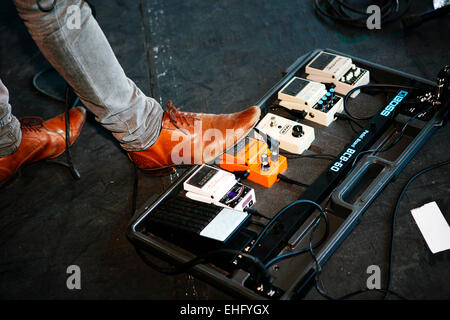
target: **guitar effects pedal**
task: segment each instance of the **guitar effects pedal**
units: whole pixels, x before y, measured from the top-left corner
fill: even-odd
[[[279,148],[292,153],[300,154],[309,148],[315,138],[314,131],[312,127],[290,120],[274,114],[269,113],[257,124],[257,129],[265,134],[278,141],[279,141]]]
[[[270,188],[275,182],[279,180],[278,174],[287,170],[287,161],[286,157],[279,155],[278,143],[273,143],[270,150],[266,142],[247,136],[234,146],[226,151],[221,157],[219,166],[225,170],[232,172],[243,172],[248,171],[249,173],[247,178],[252,181],[265,187]]]
[[[358,67],[353,63],[351,58],[341,56],[329,53],[326,53],[322,51],[305,67],[305,72],[308,74],[307,79],[323,83],[331,83],[335,84],[337,93],[341,95],[346,95],[349,91],[358,86],[368,84],[370,80],[370,73],[368,70]],[[359,89],[350,96],[353,98],[359,94]]]
[[[279,104],[280,105],[287,108],[306,112],[305,120],[306,119],[321,125],[328,126],[335,120],[335,113],[343,111],[343,98],[337,95],[334,85],[333,87],[332,85],[328,91],[324,84],[301,78],[294,77],[278,92]],[[314,92],[308,88],[317,90]]]
[[[183,185],[186,192],[186,197],[198,201],[232,209],[243,212],[246,207],[250,207],[256,202],[255,193],[253,189],[238,182],[234,174],[205,164],[197,170],[191,176]]]

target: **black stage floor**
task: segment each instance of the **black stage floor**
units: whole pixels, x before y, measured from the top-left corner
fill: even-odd
[[[214,112],[235,112],[253,104],[281,77],[281,72],[300,56],[316,48],[330,48],[432,80],[443,65],[450,63],[450,18],[427,23],[409,34],[404,34],[396,23],[377,32],[361,31],[346,27],[329,25],[318,19],[313,10],[313,1],[296,0],[258,1],[225,0],[220,2],[168,0],[91,0],[96,7],[99,21],[125,71],[145,93],[164,103],[169,99],[189,111]],[[45,163],[38,163],[24,168],[20,177],[0,191],[0,298],[7,299],[227,299],[232,298],[217,289],[188,275],[165,276],[147,267],[140,259],[124,234],[131,217],[133,168],[125,154],[107,131],[97,124],[91,114],[81,135],[73,150],[74,160],[83,178],[75,182],[65,168]],[[390,184],[364,215],[362,221],[324,267],[322,276],[323,286],[334,297],[365,287],[368,276],[366,270],[369,265],[380,265],[384,282],[387,263],[391,216],[395,200],[402,186],[413,173],[427,166],[448,159],[450,134],[448,126],[436,133],[404,170],[396,181]],[[450,251],[432,255],[408,211],[430,201],[436,201],[450,222],[449,167],[428,173],[413,184],[402,203],[397,225],[394,263],[393,290],[410,299],[450,299]],[[14,113],[18,116],[36,115],[46,118],[61,113],[64,108],[61,104],[38,93],[32,86],[31,78],[47,65],[16,13],[11,1],[1,1],[0,8],[0,76],[9,89]],[[149,177],[141,174],[138,198],[138,206],[171,184],[168,178]],[[82,290],[67,290],[68,265],[79,265],[82,272]],[[431,1],[414,1],[412,12],[431,8]],[[380,297],[374,294],[359,297],[363,299],[375,299]],[[314,290],[306,298],[321,298]]]

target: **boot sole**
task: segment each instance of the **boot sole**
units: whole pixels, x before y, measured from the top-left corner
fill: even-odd
[[[17,171],[12,174],[7,178],[4,181],[0,182],[0,189],[9,185],[13,183],[21,174],[21,169],[20,167]]]
[[[20,175],[21,177],[21,171],[28,166],[31,165],[38,163],[43,162],[50,164],[66,165],[63,161],[59,162],[56,159],[65,153],[66,149],[64,149],[64,151],[54,156],[39,160],[35,162],[27,163],[25,163],[19,167],[19,169],[8,177],[5,181],[0,182],[0,188],[2,188],[13,183]]]

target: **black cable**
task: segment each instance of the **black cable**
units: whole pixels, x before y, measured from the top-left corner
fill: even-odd
[[[271,106],[270,105],[270,110],[279,109],[286,111],[286,112],[297,119],[304,119],[306,116],[307,114],[308,113],[302,110],[290,109],[286,107],[279,105],[275,104]]]
[[[382,289],[362,289],[345,295],[339,298],[334,298],[325,293],[319,286],[318,284],[321,268],[316,256],[314,250],[321,245],[325,241],[329,234],[330,229],[328,217],[326,213],[327,208],[321,208],[321,212],[319,216],[315,219],[313,227],[310,234],[309,243],[309,247],[292,252],[280,255],[272,259],[265,264],[265,268],[268,268],[275,263],[279,261],[303,254],[309,252],[313,258],[316,265],[316,269],[315,284],[316,289],[321,295],[330,300],[344,300],[357,295],[370,291],[376,291],[384,293],[390,293],[404,300],[405,298],[389,289],[386,290]],[[322,217],[325,219],[325,225],[326,229],[323,235],[319,241],[314,244],[312,242],[314,238],[315,233],[318,227]],[[331,197],[329,197],[326,204],[326,207],[330,204]]]
[[[321,271],[321,267],[318,261],[314,250],[318,247],[325,241],[329,234],[329,222],[328,217],[326,213],[327,208],[331,200],[331,195],[326,202],[325,208],[320,207],[317,203],[312,203],[320,208],[321,214],[315,219],[313,227],[310,234],[309,243],[309,247],[292,252],[280,255],[272,259],[265,264],[265,267],[268,268],[275,263],[279,261],[309,252],[310,252],[313,259],[316,265],[315,286],[317,291],[324,297],[330,300],[344,300],[357,295],[370,291],[375,291],[385,293],[390,293],[404,300],[405,298],[389,289],[363,289],[350,293],[338,298],[334,298],[325,293],[319,286],[319,278]],[[315,233],[320,222],[322,217],[325,219],[326,229],[322,237],[317,243],[313,244],[312,242],[314,238]],[[261,239],[261,234],[260,236],[257,240]],[[268,229],[267,225],[265,229]]]
[[[352,121],[348,119],[349,120],[347,120],[350,127],[352,131],[356,134],[357,134],[360,132],[354,128]]]
[[[390,289],[392,284],[392,266],[394,246],[394,235],[396,220],[398,214],[399,208],[400,203],[406,192],[410,184],[417,178],[421,175],[427,172],[440,167],[450,164],[450,159],[433,165],[421,170],[411,177],[405,185],[402,190],[397,200],[396,204],[392,218],[391,238],[391,242],[389,254],[388,279],[386,289],[362,289],[345,295],[338,298],[334,298],[327,294],[320,288],[319,283],[319,278],[321,269],[314,252],[314,247],[310,251],[315,261],[317,270],[315,280],[315,287],[319,294],[327,299],[332,300],[342,300],[368,292],[374,291],[384,293],[384,299],[387,299],[390,293],[391,294],[403,300],[407,300],[404,297]],[[311,248],[311,242],[310,245]]]
[[[343,100],[343,108],[347,115],[351,118],[355,120],[367,120],[371,119],[374,115],[378,113],[378,112],[372,115],[368,116],[356,116],[351,113],[348,108],[348,100],[349,98],[355,91],[367,88],[373,88],[389,90],[390,89],[401,89],[418,90],[422,90],[423,88],[414,87],[410,86],[406,86],[387,84],[366,84],[368,85],[364,85],[358,86],[350,90],[346,95]]]
[[[75,167],[72,158],[71,150],[70,133],[70,109],[75,107],[79,101],[78,95],[72,104],[70,104],[70,100],[71,92],[73,91],[71,87],[67,85],[66,89],[65,104],[65,127],[66,147],[65,151],[66,155],[67,165],[70,170],[72,175],[74,179],[78,180],[81,176],[77,169]]]
[[[403,137],[409,124],[421,114],[425,113],[431,110],[433,108],[430,106],[424,111],[422,111],[417,113],[410,117],[406,123],[405,123],[396,139],[386,146],[384,147],[381,146],[376,149],[372,149],[364,151],[361,152],[357,154],[352,164],[352,168],[353,168],[355,164],[360,157],[361,155],[369,153],[375,154],[385,152],[389,150],[395,146]]]
[[[384,152],[389,150],[393,147],[401,140],[404,135],[407,128],[410,123],[420,115],[425,113],[431,110],[432,108],[430,105],[428,108],[423,111],[417,113],[409,118],[408,120],[402,128],[399,135],[398,136],[395,140],[385,147],[384,147],[378,151],[377,152],[377,153]]]
[[[318,281],[316,281],[315,286],[316,289],[320,295],[329,300],[345,300],[358,295],[368,292],[372,292],[389,293],[397,297],[402,300],[407,300],[406,298],[395,292],[391,290],[379,289],[362,289],[345,295],[337,298],[332,297],[326,293],[323,289],[319,287]]]
[[[322,17],[328,18],[336,22],[360,28],[367,28],[367,21],[371,14],[367,13],[367,7],[356,7],[354,4],[350,5],[348,1],[340,0],[314,0],[316,14]],[[410,0],[405,0],[403,8],[401,8],[399,0],[383,0],[380,9],[380,21],[384,24],[390,23],[402,17],[409,9],[412,1]]]
[[[356,124],[361,130],[363,127],[363,126],[355,120],[351,118],[351,117],[344,113],[335,113],[335,117],[338,119],[347,120],[351,129],[354,133],[359,134],[359,130],[358,132],[353,126],[353,124]]]
[[[218,249],[198,256],[184,263],[180,264],[176,266],[168,267],[162,267],[155,264],[151,261],[149,261],[145,255],[143,255],[141,250],[138,250],[139,255],[143,258],[144,262],[148,263],[150,265],[159,272],[169,275],[174,275],[186,272],[189,269],[197,265],[207,263],[212,261],[210,260],[218,257],[222,257],[226,255],[241,256],[249,259],[259,266],[259,268],[267,277],[271,277],[265,269],[261,261],[257,258],[249,254],[242,252],[238,250],[228,249]]]
[[[277,176],[280,180],[285,182],[288,183],[297,185],[303,187],[308,188],[310,185],[294,180],[280,173]]]
[[[439,8],[418,14],[414,14],[407,16],[402,19],[402,24],[404,29],[411,29],[416,27],[420,25],[426,21],[444,16],[445,16],[450,13],[450,5],[449,3],[445,4],[441,1],[443,6]]]
[[[196,265],[211,262],[214,258],[232,254],[248,259],[256,266],[263,276],[263,281],[271,287],[271,277],[267,270],[264,267],[264,265],[258,258],[246,253],[237,250],[227,249],[222,249],[213,251],[200,255],[185,263],[169,268],[160,266],[154,263],[145,256],[140,249],[136,246],[136,251],[143,261],[148,265],[159,272],[169,275],[173,275],[185,272]],[[134,175],[132,199],[132,215],[134,215],[137,206],[137,202],[139,179],[139,171],[137,166],[133,164]],[[272,219],[261,214],[254,209],[249,209],[257,215],[270,220]]]
[[[443,166],[450,164],[450,159],[433,165],[421,170],[411,177],[407,182],[402,189],[398,198],[397,199],[395,207],[393,213],[392,217],[391,234],[391,241],[389,253],[388,277],[387,284],[387,289],[389,290],[392,284],[392,267],[393,261],[394,241],[394,237],[395,227],[397,216],[399,211],[400,203],[406,192],[410,184],[421,175],[425,173]],[[384,299],[387,299],[389,294],[389,291],[385,294]]]
[[[268,268],[275,263],[279,261],[306,253],[311,251],[311,247],[314,249],[318,247],[323,244],[323,243],[327,238],[329,234],[329,222],[328,217],[325,211],[326,210],[322,210],[320,214],[314,221],[313,227],[311,231],[310,238],[310,242],[312,241],[313,237],[318,226],[323,216],[325,223],[325,231],[323,235],[319,241],[314,244],[310,243],[310,247],[298,250],[284,254],[278,256],[272,259],[265,264],[265,267]]]
[[[143,261],[148,265],[159,272],[168,275],[174,275],[186,272],[188,270],[197,265],[202,264],[213,262],[215,258],[223,257],[228,255],[237,256],[250,260],[254,266],[258,269],[260,273],[263,277],[261,281],[270,288],[272,282],[270,273],[266,269],[260,259],[256,257],[238,250],[228,249],[220,249],[208,252],[209,253],[202,254],[184,263],[171,267],[163,267],[156,264],[152,261],[148,259],[146,255],[136,246],[136,251]]]
[[[269,217],[260,213],[260,212],[253,208],[247,207],[243,209],[245,210],[244,211],[252,215],[263,218],[267,220],[271,220],[272,218]]]
[[[307,204],[312,205],[319,209],[320,211],[324,211],[324,210],[320,205],[313,201],[309,200],[305,200],[301,199],[302,200],[297,200],[293,202],[286,206],[275,215],[266,226],[258,236],[256,240],[252,243],[252,248],[255,248],[264,235],[270,228],[275,221],[288,209],[292,207],[296,206],[300,204]]]
[[[337,298],[335,298],[326,293],[323,289],[320,288],[319,283],[319,278],[322,270],[320,265],[317,259],[317,257],[314,251],[315,248],[312,242],[313,237],[316,230],[317,229],[313,229],[310,236],[309,247],[309,251],[316,265],[316,272],[314,282],[315,280],[315,287],[319,294],[325,298],[329,300],[344,300],[357,295],[367,292],[375,292],[390,293],[394,295],[403,300],[407,300],[404,297],[393,291],[388,289],[384,290],[385,289],[361,289],[356,291]]]
[[[321,245],[326,239],[328,237],[330,228],[327,213],[326,215],[327,208],[331,200],[331,195],[327,201],[324,208],[315,202],[308,200],[298,200],[292,203],[280,211],[272,220],[276,219],[288,208],[294,205],[298,204],[307,203],[311,204],[315,206],[320,210],[320,214],[313,222],[313,227],[310,234],[310,247],[292,252],[280,255],[272,259],[265,264],[266,269],[276,262],[295,256],[309,252],[312,246],[313,249]],[[320,222],[322,217],[325,219],[326,227],[324,234],[320,240],[315,244],[311,244],[313,238],[316,230]],[[267,225],[265,229],[259,236],[253,245],[253,248],[261,238],[264,232],[265,232],[269,229],[270,225]],[[269,223],[272,224],[272,221]]]
[[[329,161],[335,160],[336,156],[331,154],[296,154],[285,152],[283,152],[279,154],[281,154],[287,158],[288,159],[298,159],[307,158],[316,159],[331,160]]]

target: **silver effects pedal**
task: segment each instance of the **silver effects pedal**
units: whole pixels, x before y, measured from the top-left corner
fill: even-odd
[[[238,182],[234,174],[205,164],[195,171],[189,179],[185,181],[183,185],[186,192],[186,197],[198,201],[211,204],[222,207],[228,208],[239,211],[244,211],[245,207],[250,207],[256,202],[255,193],[253,189]]]
[[[257,124],[257,129],[263,133],[278,141],[280,149],[287,151],[291,153],[300,154],[307,150],[315,139],[314,130],[313,128],[268,112],[268,114]]]
[[[349,91],[358,86],[368,84],[370,80],[370,73],[368,70],[358,67],[353,63],[351,58],[341,56],[321,51],[306,67],[305,71],[307,74],[307,79],[323,83],[333,83],[336,87],[335,89],[337,94],[346,95]],[[359,89],[350,96],[354,99],[359,93]]]
[[[334,113],[343,111],[343,98],[337,95],[334,87],[327,90],[324,84],[297,77],[294,77],[278,92],[279,104],[287,108],[306,112],[306,119],[324,126],[328,126],[335,120]]]

